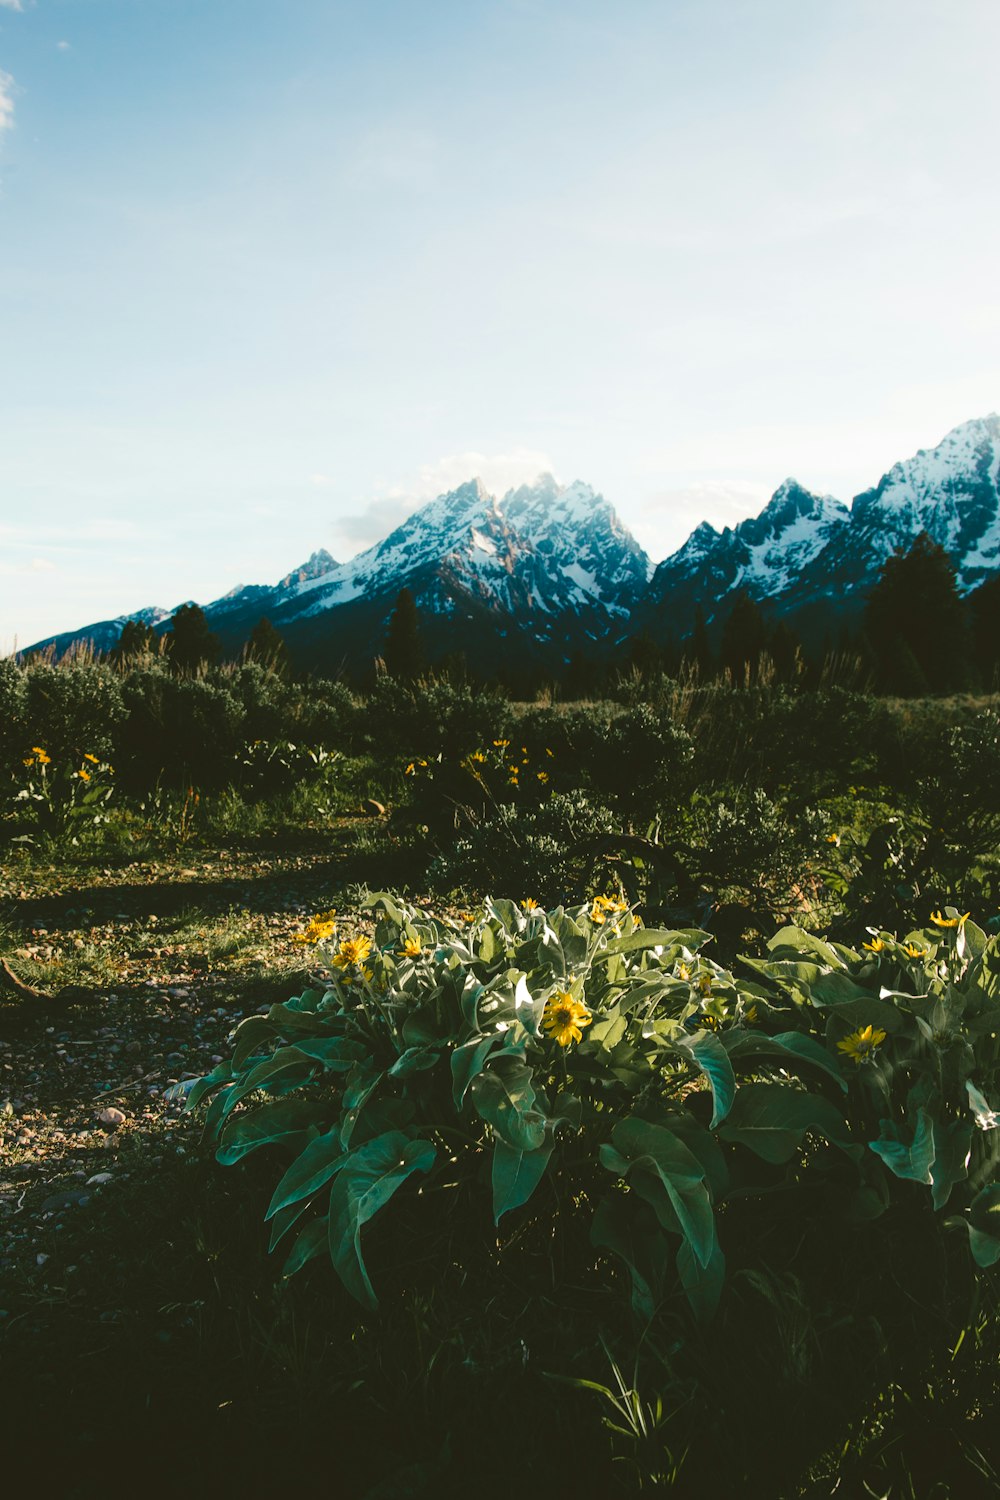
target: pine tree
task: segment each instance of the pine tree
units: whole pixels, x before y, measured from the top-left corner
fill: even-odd
[[[954,567],[943,548],[922,531],[907,552],[898,551],[887,559],[868,600],[864,627],[878,659],[881,686],[890,691],[913,693],[921,679],[932,693],[967,689],[973,679],[971,639],[963,603],[958,594]]]
[[[155,639],[155,632],[153,626],[134,619],[128,619],[125,623],[118,641],[109,654],[113,662],[122,663],[132,660],[151,650]]]
[[[715,676],[715,661],[710,642],[703,607],[699,604],[695,610],[694,625],[687,656],[696,665],[699,679],[702,683],[710,681]]]
[[[172,618],[170,631],[166,637],[172,668],[176,673],[195,673],[201,666],[215,662],[221,653],[221,644],[217,636],[210,630],[203,610],[197,604],[185,604],[179,608]]]
[[[982,584],[971,596],[970,603],[976,660],[980,673],[982,685],[989,690],[993,689],[1000,664],[1000,575],[995,575]]]
[[[282,678],[288,675],[290,664],[287,648],[283,637],[267,616],[262,616],[251,633],[246,648],[246,657],[248,661],[255,661],[266,667]]]
[[[734,686],[742,686],[756,678],[761,655],[767,645],[767,629],[763,614],[755,601],[745,591],[740,591],[736,597],[731,611],[724,626],[720,646],[720,667],[730,674]]]
[[[399,593],[389,624],[383,652],[386,672],[391,676],[403,681],[412,680],[419,676],[423,665],[423,653],[417,608],[410,590],[404,587]]]

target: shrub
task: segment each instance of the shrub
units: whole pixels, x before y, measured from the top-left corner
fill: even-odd
[[[739,980],[704,956],[705,932],[646,930],[613,897],[546,912],[533,904],[490,899],[476,914],[441,920],[382,894],[368,901],[377,916],[374,938],[335,940],[332,912],[315,917],[302,940],[327,944],[328,980],[238,1027],[233,1057],[190,1088],[189,1107],[211,1097],[205,1132],[227,1165],[264,1146],[279,1146],[288,1161],[270,1202],[271,1248],[290,1244],[286,1274],[327,1253],[349,1292],[369,1306],[377,1299],[361,1241],[366,1224],[399,1194],[460,1188],[477,1195],[488,1173],[494,1225],[512,1215],[559,1235],[558,1201],[587,1196],[593,1244],[629,1267],[633,1308],[647,1321],[670,1295],[682,1294],[698,1320],[711,1319],[724,1289],[727,1247],[741,1256],[741,1210],[768,1193],[796,1194],[814,1223],[825,1214],[871,1224],[894,1203],[924,1192],[932,1212],[926,1227],[964,1232],[977,1267],[1000,1261],[1000,1197],[992,1132],[1000,1126],[1000,945],[951,908],[903,939],[872,931],[857,949],[831,944],[791,926],[776,933],[763,960],[743,960],[754,979]],[[558,1176],[556,1201],[539,1191]]]

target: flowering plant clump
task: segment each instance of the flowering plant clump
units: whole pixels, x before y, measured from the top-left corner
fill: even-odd
[[[725,1284],[725,1229],[748,1196],[767,1190],[824,1192],[858,1219],[876,1219],[897,1192],[929,1187],[932,1206],[965,1230],[979,1267],[1000,1260],[1000,1193],[990,1132],[999,1125],[1000,940],[990,941],[968,918],[897,937],[872,930],[856,950],[786,926],[771,940],[766,957],[740,960],[752,979],[739,978],[707,957],[704,931],[646,929],[634,911],[609,895],[570,908],[494,898],[453,921],[382,894],[367,899],[375,931],[333,941],[333,912],[315,917],[304,935],[330,944],[325,982],[239,1025],[232,1057],[189,1087],[188,1107],[210,1100],[205,1131],[225,1165],[267,1145],[286,1157],[270,1204],[271,1248],[287,1247],[286,1274],[327,1253],[346,1287],[364,1304],[376,1302],[361,1236],[367,1222],[400,1195],[490,1182],[493,1220],[551,1212],[551,1198],[537,1191],[550,1173],[593,1209],[592,1244],[628,1266],[636,1312],[650,1318],[673,1285],[699,1318],[711,1317]]]
[[[105,810],[114,792],[114,768],[90,751],[77,760],[56,761],[43,746],[34,745],[22,758],[24,774],[13,798],[14,811],[29,827],[14,842],[33,843],[40,837],[62,837],[71,826],[95,826],[107,820]]]

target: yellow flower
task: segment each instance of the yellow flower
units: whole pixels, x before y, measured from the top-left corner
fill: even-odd
[[[549,774],[543,771],[536,772],[536,777],[543,785],[549,781]]]
[[[366,936],[342,941],[337,954],[332,961],[336,967],[345,968],[349,966],[361,964],[370,954],[372,947],[372,940]]]
[[[560,1047],[565,1047],[574,1041],[578,1042],[582,1040],[582,1028],[592,1023],[592,1017],[584,1005],[574,1000],[568,992],[558,991],[547,1001],[543,1014],[542,1027],[557,1043]]]
[[[885,942],[879,937],[874,937],[871,942],[862,943],[863,948],[875,954],[882,952],[885,948]]]
[[[100,764],[98,757],[90,753],[86,753],[83,758],[86,760],[91,762],[95,766]]]
[[[704,996],[709,996],[712,992],[712,978],[710,974],[702,974],[699,979],[699,991]]]
[[[721,1022],[719,1018],[708,1013],[701,1013],[698,1017],[698,1024],[703,1028],[713,1032],[718,1032],[721,1028]]]
[[[528,897],[520,903],[523,910],[528,913],[539,909],[539,904],[534,898]]]
[[[29,767],[35,764],[35,756],[30,756],[23,759],[24,766]]]
[[[686,982],[690,980],[690,972],[686,964],[682,963],[678,965],[677,972],[677,977],[681,980]]]
[[[748,1022],[752,1023],[757,1020],[757,1008],[755,1004],[751,1003],[750,1005],[745,1007],[743,1011],[743,1019]]]
[[[304,932],[293,935],[293,941],[303,944],[313,944],[327,941],[335,935],[336,925],[333,919],[335,913],[332,911],[315,916],[311,919]]]
[[[837,846],[839,846],[841,841],[839,833],[832,833],[827,836],[826,841],[830,844]]]
[[[463,911],[457,914],[458,920],[464,923],[472,923],[474,920],[473,914]]]
[[[927,957],[927,950],[916,946],[908,944],[904,946],[904,951],[909,958],[913,960],[919,960]]]
[[[886,1038],[886,1032],[869,1025],[844,1038],[837,1043],[838,1050],[850,1057],[858,1064],[871,1059],[876,1049]]]
[[[939,911],[932,914],[930,920],[934,925],[944,929],[957,927],[963,924],[971,914],[968,912],[960,916],[950,917],[946,917]]]
[[[470,759],[473,762],[479,764],[485,763],[486,757],[482,751],[477,750],[471,754]]]
[[[502,749],[509,748],[510,742],[508,739],[496,739],[492,742],[494,747]]]
[[[590,918],[592,922],[599,925],[604,923],[606,919],[606,914],[602,904],[600,898],[596,898],[593,903],[590,914]]]
[[[47,752],[41,747],[36,746],[32,748],[33,753],[38,756],[45,756]]]
[[[413,762],[407,764],[403,775],[409,776],[415,774],[415,766]]]
[[[545,753],[549,758],[554,758],[554,752],[550,748],[546,747]]]
[[[405,940],[400,951],[402,955],[412,958],[418,958],[423,950],[419,939],[413,938]]]
[[[88,782],[91,778],[91,773],[85,769],[81,768],[76,774],[78,778]]]
[[[34,755],[36,756],[39,764],[44,766],[51,763],[51,756],[43,749],[39,747],[32,747]]]

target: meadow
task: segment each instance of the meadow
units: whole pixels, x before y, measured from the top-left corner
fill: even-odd
[[[176,673],[160,655],[128,661],[0,662],[0,1105],[3,1254],[0,1335],[5,1411],[41,1490],[80,1497],[100,1494],[123,1463],[147,1491],[256,1489],[315,1476],[343,1496],[504,1494],[529,1479],[558,1493],[957,1496],[997,1493],[998,1395],[1000,844],[1000,716],[994,698],[878,698],[832,667],[819,681],[741,685],[634,671],[598,701],[518,701],[461,680],[297,683],[257,662]]]

